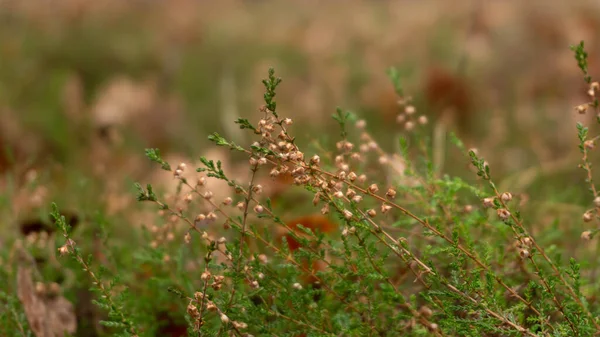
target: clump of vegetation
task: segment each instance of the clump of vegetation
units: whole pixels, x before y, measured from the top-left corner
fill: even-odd
[[[499,187],[489,165],[476,149],[467,149],[456,136],[450,139],[472,172],[463,179],[446,175],[435,166],[426,118],[401,88],[397,71],[388,71],[398,94],[398,120],[404,124],[404,132],[390,141],[398,143],[399,153],[387,153],[370,132],[364,120],[340,108],[333,116],[340,129],[325,135],[315,135],[313,143],[305,149],[296,142],[293,121],[279,110],[275,99],[281,80],[269,69],[260,120],[237,119],[236,124],[256,137],[250,145],[235,143],[214,132],[208,139],[246,159],[247,176],[232,176],[219,162],[201,156],[201,167],[191,169],[189,163],[166,163],[158,149],[147,149],[146,156],[177,181],[177,188],[167,194],[136,183],[137,200],[156,207],[155,223],[147,223],[139,242],[114,247],[102,216],[92,220],[102,229],[94,234],[103,249],[87,252],[55,205],[51,214],[64,238],[58,241],[58,254],[72,256],[70,280],[75,284],[90,284],[95,295],[93,316],[102,326],[89,327],[90,335],[149,336],[440,336],[590,336],[600,332],[596,252],[585,246],[576,251],[578,258],[566,255],[554,228],[540,228],[519,211],[525,197]],[[593,172],[589,157],[599,137],[590,138],[586,126],[578,124],[582,164],[592,207],[583,214],[581,221],[590,224],[600,219],[600,195],[593,182]],[[0,299],[8,310],[0,316],[4,328],[14,334],[31,335],[26,320],[21,305],[10,293],[0,293]],[[578,113],[600,113],[597,96],[600,87],[587,72],[587,56],[583,43],[572,48],[589,88],[590,101],[574,108]],[[40,286],[28,292],[47,297],[59,296]],[[593,228],[582,232],[581,240],[591,241],[599,229]],[[224,183],[217,189],[211,187],[216,180]],[[9,278],[11,271],[4,271],[1,278]]]

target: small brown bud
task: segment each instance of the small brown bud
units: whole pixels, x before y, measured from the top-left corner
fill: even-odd
[[[261,205],[257,205],[254,207],[254,211],[259,214],[263,212],[264,210],[263,206]]]
[[[60,255],[63,256],[69,253],[69,247],[66,245],[64,245],[59,248],[58,249]]]
[[[419,312],[423,317],[428,318],[432,316],[433,315],[433,311],[428,307],[426,306],[422,306],[419,310]]]
[[[391,188],[390,187],[386,193],[386,196],[391,199],[395,198],[396,196],[396,191],[393,189]]]
[[[243,202],[238,202],[236,205],[236,207],[240,210],[244,210],[245,206],[245,203]]]
[[[376,216],[377,214],[377,212],[373,209],[368,209],[366,213],[372,218]]]
[[[593,235],[591,231],[588,230],[581,233],[581,239],[588,241],[592,239]]]
[[[413,130],[415,126],[414,122],[411,121],[407,121],[404,126],[405,130],[407,131],[411,131]]]
[[[513,197],[511,193],[509,192],[505,192],[501,194],[501,200],[506,203],[511,201]]]
[[[353,216],[352,212],[351,212],[348,210],[344,210],[343,213],[344,217],[348,220],[352,218]]]
[[[184,241],[187,245],[188,244],[191,242],[191,234],[188,232],[187,232],[184,237]]]
[[[332,195],[336,198],[342,198],[344,195],[342,191],[337,191]]]
[[[254,186],[253,187],[252,189],[255,194],[261,194],[263,192],[263,188],[262,185],[258,184]]]
[[[416,112],[416,108],[414,106],[410,105],[409,105],[405,107],[405,112],[407,115],[411,115],[415,113]]]
[[[580,114],[585,114],[587,110],[588,106],[587,104],[584,104],[576,106],[575,110]]]
[[[356,128],[360,129],[364,129],[366,126],[366,121],[364,120],[358,120],[355,125],[356,127]]]
[[[422,125],[426,125],[428,122],[428,120],[426,116],[425,115],[421,115],[418,119],[418,123]]]
[[[590,150],[595,148],[595,141],[593,140],[587,140],[584,142],[584,146],[585,148]]]
[[[497,215],[503,220],[505,220],[509,218],[511,214],[510,213],[507,209],[506,209],[501,208],[497,210]]]
[[[293,124],[293,123],[292,119],[288,118],[286,118],[283,120],[284,124],[288,125],[288,126]]]
[[[463,211],[466,213],[471,213],[473,210],[473,206],[468,204],[469,205],[465,205],[463,208]]]
[[[268,263],[268,257],[264,254],[259,254],[258,256],[258,260],[262,263],[264,264]]]
[[[225,324],[229,323],[230,320],[229,319],[227,315],[223,314],[221,314],[220,317],[221,322]]]
[[[359,195],[355,195],[351,200],[356,203],[358,203],[362,201],[363,197]]]
[[[330,205],[326,204],[321,208],[321,214],[325,215],[329,213],[329,206]]]
[[[357,177],[356,173],[352,172],[350,172],[347,176],[348,179],[352,182],[356,180],[357,178]]]
[[[379,190],[378,186],[375,184],[371,184],[368,188],[368,190],[369,192],[374,194],[378,192]]]
[[[530,253],[529,250],[525,249],[521,249],[520,251],[519,249],[519,255],[522,259],[526,259],[526,258],[530,257]]]
[[[303,288],[301,284],[299,283],[294,283],[293,286],[294,289],[298,290],[302,290]]]
[[[392,206],[389,205],[384,203],[384,204],[381,205],[381,212],[384,214],[388,212],[388,211],[392,209]]]
[[[483,198],[483,205],[485,208],[489,208],[494,206],[494,199],[493,197]]]
[[[592,212],[588,211],[583,214],[583,218],[584,222],[589,222],[593,220],[593,216]]]

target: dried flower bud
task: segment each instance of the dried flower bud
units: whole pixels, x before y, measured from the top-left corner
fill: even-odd
[[[268,257],[264,254],[259,254],[258,256],[258,260],[262,263],[264,264],[268,263]]]
[[[396,191],[393,189],[391,188],[390,187],[386,193],[386,196],[391,199],[395,198],[396,196]]]
[[[510,213],[507,209],[506,209],[501,208],[497,210],[497,215],[503,220],[505,220],[509,218],[511,214]]]
[[[405,122],[406,120],[406,115],[402,114],[399,114],[396,118],[396,122],[399,124],[401,124]]]
[[[344,228],[341,234],[344,238],[345,237],[348,235],[348,229],[346,228]]]
[[[258,160],[256,158],[252,157],[249,160],[249,164],[250,166],[254,166],[258,165]]]
[[[376,216],[377,214],[375,210],[373,209],[368,209],[366,213],[372,218]]]
[[[205,178],[204,176],[199,178],[196,185],[199,186],[204,186],[206,183],[206,176]]]
[[[252,189],[255,194],[261,194],[263,192],[263,188],[262,185],[258,184],[254,186],[253,187]]]
[[[589,222],[593,220],[593,216],[592,212],[588,211],[583,214],[583,218],[584,222]]]
[[[593,235],[591,230],[590,232],[589,230],[581,233],[581,239],[588,241],[591,240]]]
[[[388,211],[392,209],[392,206],[389,205],[384,203],[384,204],[381,205],[381,212],[384,214],[388,212]]]
[[[523,237],[521,241],[523,245],[530,247],[533,245],[533,240],[529,237]]]
[[[600,195],[598,198],[597,196],[594,200],[594,204],[596,207],[600,207]]]
[[[590,150],[595,148],[595,141],[590,139],[591,140],[587,140],[584,142],[584,146],[585,148]]]
[[[337,191],[332,195],[336,198],[342,198],[344,196],[342,191]]]
[[[248,326],[248,324],[243,322],[233,321],[232,324],[235,328],[240,329],[246,329]]]
[[[329,213],[329,206],[330,205],[326,204],[321,208],[321,214],[325,215]]]
[[[489,208],[494,206],[494,199],[493,197],[483,198],[483,205],[485,208]]]
[[[429,329],[432,331],[437,331],[439,327],[438,324],[434,323],[432,323],[429,325]]]
[[[468,204],[469,205],[465,205],[463,208],[463,211],[466,213],[471,213],[473,210],[473,206]]]
[[[191,234],[188,232],[187,232],[184,237],[184,241],[187,245],[188,244],[191,242]]]
[[[245,203],[243,202],[238,202],[236,205],[236,207],[240,210],[244,210],[245,206]]]
[[[187,194],[184,199],[185,202],[189,204],[193,199],[192,194]]]
[[[352,172],[350,172],[349,174],[348,172],[347,178],[352,182],[356,180],[357,178],[357,177],[356,173]]]
[[[351,200],[356,203],[358,203],[362,201],[363,197],[359,195],[355,195]]]
[[[226,243],[227,239],[224,237],[222,237],[218,239],[217,242],[218,244],[222,244]]]
[[[353,216],[352,212],[351,212],[348,210],[344,210],[343,213],[344,217],[348,220],[352,218]]]
[[[411,105],[409,105],[405,107],[405,112],[407,115],[411,115],[415,113],[416,111],[415,107]]]
[[[356,127],[356,128],[360,129],[364,129],[366,126],[366,121],[364,120],[358,120],[355,125]]]
[[[201,275],[201,280],[205,281],[211,278],[212,275],[211,275],[210,271],[206,270],[208,271],[204,271]]]
[[[310,164],[317,165],[320,163],[320,157],[318,155],[314,155],[311,159],[310,161],[312,163]]]
[[[505,192],[501,194],[501,200],[506,203],[511,201],[513,197],[511,193],[509,192]]]
[[[418,123],[422,125],[426,125],[428,122],[428,120],[426,116],[425,115],[421,115],[418,119]]]
[[[221,314],[220,317],[221,322],[225,324],[229,323],[230,320],[229,320],[228,316],[224,315],[226,314]]]
[[[206,215],[206,219],[211,222],[214,222],[217,218],[217,217],[216,213],[212,212],[210,212]]]
[[[585,114],[587,110],[588,106],[587,104],[584,104],[576,106],[575,110],[580,114]]]
[[[233,200],[232,199],[231,197],[227,197],[223,200],[222,204],[228,206],[226,205],[231,205]]]
[[[302,290],[303,288],[301,284],[299,283],[294,283],[293,286],[294,289],[298,290]]]
[[[519,249],[519,255],[522,259],[526,259],[526,258],[530,257],[530,253],[529,250],[525,249],[521,249],[520,251]]]
[[[388,163],[389,161],[388,157],[384,155],[383,155],[378,158],[378,162],[382,165],[384,165]]]
[[[379,190],[378,186],[376,184],[372,184],[368,187],[368,191],[373,194],[378,192]]]
[[[363,183],[366,182],[367,178],[368,177],[364,174],[361,174],[358,178],[359,179],[357,179],[359,183]]]
[[[411,121],[407,121],[404,126],[405,130],[407,131],[411,131],[413,130],[415,126],[414,122]]]
[[[419,310],[419,312],[423,317],[428,318],[432,316],[433,315],[433,311],[428,307],[426,306],[422,306]]]
[[[69,249],[68,245],[64,245],[59,248],[58,249],[60,255],[63,256],[69,253]]]
[[[210,191],[206,191],[208,192],[205,192],[203,196],[206,200],[209,200],[213,197],[213,193]]]
[[[187,312],[189,316],[195,319],[197,319],[200,315],[198,310],[197,307],[190,302],[187,307]]]
[[[279,176],[280,172],[275,168],[273,168],[270,172],[270,176],[274,178],[275,177]]]
[[[263,206],[261,205],[257,205],[254,207],[254,211],[259,214],[263,212],[264,210]]]

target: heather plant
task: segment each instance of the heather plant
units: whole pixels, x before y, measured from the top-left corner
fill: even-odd
[[[151,204],[156,211],[154,222],[145,224],[140,246],[134,241],[127,247],[112,247],[107,233],[100,231],[104,251],[90,258],[55,205],[51,213],[64,240],[59,240],[58,254],[73,256],[77,278],[88,278],[103,327],[98,331],[125,336],[183,335],[196,336],[589,336],[599,333],[595,253],[583,251],[578,261],[555,242],[556,228],[540,228],[519,211],[524,198],[514,191],[501,190],[492,169],[477,149],[467,149],[457,137],[451,136],[453,150],[469,168],[464,178],[447,176],[435,166],[427,118],[405,92],[395,69],[388,72],[398,95],[398,121],[404,126],[401,133],[385,140],[397,143],[398,153],[387,153],[379,142],[382,137],[369,133],[367,124],[354,113],[338,108],[332,116],[340,128],[304,147],[296,141],[294,122],[279,109],[275,97],[282,82],[271,68],[265,81],[264,105],[260,107],[261,118],[257,121],[240,118],[235,123],[256,138],[250,145],[235,143],[215,132],[208,137],[214,144],[244,158],[247,176],[233,176],[221,162],[200,156],[200,167],[192,168],[190,163],[167,163],[158,149],[146,149],[146,156],[178,182],[174,191],[158,191],[151,185],[135,184],[138,201]],[[585,223],[597,221],[600,204],[589,157],[597,138],[589,138],[587,128],[578,123],[582,164],[595,206],[582,215]],[[598,112],[598,85],[587,72],[587,58],[583,43],[573,48],[578,63],[590,88],[591,101],[575,108],[579,113]],[[0,299],[8,309],[0,322],[13,326],[26,335],[25,321],[15,297],[0,292]],[[284,184],[284,191],[301,191],[293,196],[275,194],[268,186]],[[591,240],[598,229],[590,229],[581,234],[585,242]],[[213,181],[223,182],[230,192],[212,189]],[[308,216],[311,221],[296,222],[296,216]]]

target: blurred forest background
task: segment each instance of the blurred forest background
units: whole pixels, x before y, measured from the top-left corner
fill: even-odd
[[[260,81],[271,65],[284,80],[277,97],[281,111],[295,119],[299,142],[319,138],[327,142],[327,129],[336,126],[330,117],[338,105],[367,120],[369,129],[380,136],[379,142],[393,151],[395,137],[404,127],[396,122],[397,98],[385,70],[394,65],[399,70],[404,91],[411,96],[419,112],[428,115],[432,131],[442,122],[447,130],[455,130],[468,146],[477,147],[508,185],[528,194],[552,195],[556,202],[579,202],[586,194],[578,164],[575,122],[579,117],[572,108],[585,100],[586,88],[569,46],[585,39],[592,75],[600,71],[598,35],[600,28],[600,4],[596,1],[450,1],[428,2],[402,1],[115,1],[1,1],[0,9],[0,213],[3,227],[13,230],[20,219],[37,214],[46,216],[50,200],[83,212],[101,209],[112,215],[133,208],[132,181],[161,182],[142,149],[157,146],[169,159],[179,161],[203,155],[228,162],[227,154],[208,148],[207,134],[216,131],[240,143],[246,139],[232,122],[239,117],[257,120],[264,90]],[[464,174],[465,166],[448,161],[443,171]],[[551,188],[544,182],[559,177]],[[549,188],[561,190],[561,194],[551,194]]]

